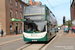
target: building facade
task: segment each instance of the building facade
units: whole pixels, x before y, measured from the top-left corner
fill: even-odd
[[[71,5],[71,23],[75,18],[75,0],[73,0],[72,4]]]
[[[19,0],[0,0],[0,30],[3,29],[4,33],[4,35],[7,35],[14,34],[14,30],[18,31],[16,32],[19,33],[19,29],[21,29],[23,32],[23,22],[22,24],[23,20],[23,8],[24,6],[28,6],[28,5],[24,3]]]
[[[30,0],[30,5],[41,5],[43,4],[39,1],[37,2],[33,0]]]

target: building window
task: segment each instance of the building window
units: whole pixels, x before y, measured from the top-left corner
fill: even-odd
[[[20,3],[20,8],[22,8],[22,5]]]
[[[75,2],[74,4],[74,9],[75,7]]]
[[[17,2],[16,0],[15,5],[17,8]]]
[[[22,12],[20,12],[20,19],[22,19]]]
[[[16,26],[17,28],[18,24],[17,22],[15,26]]]
[[[27,2],[28,0],[25,1]]]
[[[10,25],[10,31],[12,31],[12,22]]]
[[[10,9],[10,16],[12,19],[12,9]]]
[[[16,19],[17,17],[17,10],[16,12]]]
[[[30,5],[30,0],[28,2]]]
[[[10,4],[12,4],[12,1],[10,0]]]

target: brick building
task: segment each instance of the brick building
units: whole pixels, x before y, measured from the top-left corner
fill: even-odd
[[[23,19],[23,6],[29,6],[20,0],[0,0],[0,30],[3,29],[4,33],[4,35],[13,34],[14,34],[14,30],[18,31],[16,32],[19,33],[19,29],[22,29],[23,30],[22,24],[24,23],[22,23]]]
[[[72,22],[75,18],[75,0],[73,0],[72,4],[71,5],[71,20]]]

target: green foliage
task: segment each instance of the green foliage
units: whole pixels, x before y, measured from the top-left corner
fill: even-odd
[[[71,20],[67,20],[69,21],[65,21],[68,23],[66,25],[69,27],[71,27]]]

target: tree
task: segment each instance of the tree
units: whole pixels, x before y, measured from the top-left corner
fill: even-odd
[[[71,20],[66,21],[67,24],[65,24],[69,27],[71,27]]]

